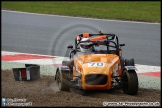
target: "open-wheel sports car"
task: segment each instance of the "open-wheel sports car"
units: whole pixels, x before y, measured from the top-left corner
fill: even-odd
[[[70,61],[62,61],[62,66],[58,66],[56,70],[56,72],[55,79],[60,91],[70,91],[70,88],[76,88],[80,90],[85,92],[91,90],[109,90],[114,88],[121,87],[122,88],[124,93],[130,95],[136,95],[138,92],[138,79],[136,71],[136,69],[133,58],[128,59],[124,59],[122,56],[122,51],[121,47],[126,45],[124,44],[119,44],[118,36],[114,34],[110,33],[111,34],[100,33],[96,34],[85,33],[78,35],[75,39],[75,46],[70,45],[67,47],[70,51],[69,57]],[[87,45],[90,47],[94,47],[92,51],[84,52],[80,49],[82,44],[85,43],[91,43]],[[83,38],[86,38],[86,40],[82,42]]]

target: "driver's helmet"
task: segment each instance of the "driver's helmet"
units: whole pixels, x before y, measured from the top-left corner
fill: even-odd
[[[83,42],[85,43],[80,43],[80,48],[81,52],[92,52],[93,51],[93,47],[92,42]],[[88,41],[90,39],[88,38],[82,38],[81,42],[84,41]]]

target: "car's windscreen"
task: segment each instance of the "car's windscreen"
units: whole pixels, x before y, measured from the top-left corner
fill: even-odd
[[[107,50],[107,46],[103,44],[104,45],[94,45],[94,48],[98,51],[103,50]],[[108,50],[116,50],[115,45],[114,43],[110,42],[109,42],[108,46]],[[114,47],[111,47],[112,46]]]

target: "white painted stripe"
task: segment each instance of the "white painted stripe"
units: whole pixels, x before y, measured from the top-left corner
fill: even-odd
[[[28,64],[32,64],[47,65],[62,64],[62,61],[65,60],[70,60],[68,58],[60,57],[52,59],[37,59],[27,60],[23,60],[9,61],[11,62],[24,63]],[[139,65],[138,63],[137,67],[136,65],[137,71],[135,72],[140,73],[155,72],[160,72],[161,68],[162,67],[155,66],[143,65]]]
[[[62,61],[65,60],[69,60],[69,59],[68,57],[64,57],[58,56],[55,58],[50,58],[34,59],[26,60],[22,60],[8,61],[9,62],[25,63],[32,64],[47,65],[62,64]],[[161,72],[161,67],[159,66],[143,65],[139,64],[135,64],[135,66],[137,69],[137,73],[141,73],[152,72]],[[30,53],[23,53],[13,52],[1,51],[2,53],[2,55],[7,55],[22,54],[28,54]],[[35,54],[31,54],[29,55],[34,55],[41,56],[43,55]],[[43,56],[47,56],[51,57],[50,55],[45,55]]]
[[[14,52],[5,51],[1,51],[1,55],[3,56],[4,55],[9,55],[22,54],[26,54],[39,56],[43,56],[56,57],[61,57],[59,56],[46,55],[36,54],[26,53]]]
[[[135,66],[137,69],[137,73],[141,73],[154,72],[161,72],[161,67],[157,66],[143,65],[139,65],[139,64]]]
[[[62,61],[65,60],[70,60],[68,58],[64,57],[57,57],[59,58],[47,59],[49,58],[45,59],[35,59],[25,60],[21,60],[7,61],[10,62],[15,62],[20,63],[33,64],[46,65],[58,64],[62,64]]]
[[[145,22],[131,21],[127,21],[117,20],[103,19],[90,18],[78,17],[69,16],[57,15],[44,14],[36,13],[23,12],[19,11],[3,10],[0,11],[12,12],[19,13],[28,14],[41,15],[52,16],[61,17],[74,18],[82,19],[93,20],[106,21],[119,22],[124,22],[133,23],[137,23],[150,24],[162,24],[160,23],[155,23]]]

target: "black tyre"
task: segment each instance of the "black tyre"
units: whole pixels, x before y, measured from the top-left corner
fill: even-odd
[[[123,91],[125,94],[132,95],[136,95],[138,91],[138,78],[136,72],[133,70],[129,70],[131,71],[124,70],[123,73],[122,81],[123,87]]]
[[[59,70],[58,69],[56,76],[56,82],[58,86],[60,91],[70,91],[70,79],[71,81],[70,77],[69,72],[62,72]]]
[[[125,66],[134,66],[134,59],[133,58],[131,59],[125,59]]]
[[[65,66],[71,67],[69,66],[71,66],[70,62],[71,64],[71,61],[62,61],[62,65]]]

